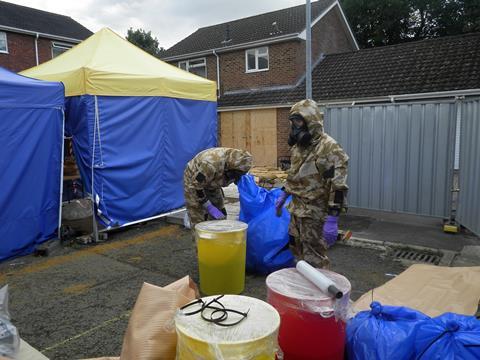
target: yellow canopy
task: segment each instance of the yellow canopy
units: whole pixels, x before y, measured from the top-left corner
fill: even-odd
[[[206,79],[187,72],[166,63],[143,51],[118,35],[108,28],[104,28],[70,50],[55,58],[45,63],[22,72],[22,75],[38,79],[64,82],[66,96],[91,95],[120,96],[162,96],[198,100],[216,101],[216,83]]]

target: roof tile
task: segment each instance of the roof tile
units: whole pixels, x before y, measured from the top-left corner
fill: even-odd
[[[71,18],[66,16],[52,13],[32,8],[9,3],[4,1],[0,1],[0,25],[36,32],[75,39],[79,40],[83,40],[92,35],[92,32]]]
[[[314,99],[322,101],[335,100],[349,100],[383,96],[444,91],[470,89],[480,89],[480,32],[468,34],[438,38],[336,54],[328,55],[312,70],[312,87]],[[219,107],[265,105],[279,104],[298,101],[305,96],[305,81],[296,87],[285,90],[252,91],[248,93],[224,94],[219,100]]]
[[[280,36],[298,33],[304,30],[305,26],[305,5],[297,6],[223,23],[201,28],[168,49],[163,55],[164,58],[192,53],[247,43],[260,40],[270,39]],[[316,18],[322,12],[335,2],[333,0],[319,0],[312,3],[312,19]],[[227,25],[230,36],[230,41],[226,42]],[[272,24],[276,22],[279,31],[276,31]]]

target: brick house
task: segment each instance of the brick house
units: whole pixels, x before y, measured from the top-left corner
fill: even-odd
[[[67,50],[91,35],[91,31],[69,17],[39,10],[2,1],[0,1],[0,66],[16,72],[21,71],[47,61]]]
[[[283,156],[283,138],[289,129],[284,126],[291,103],[272,103],[232,105],[223,100],[233,96],[241,96],[252,93],[293,88],[303,81],[305,76],[305,4],[289,8],[240,19],[199,29],[167,50],[163,56],[163,60],[188,71],[217,82],[219,113],[219,145],[247,149],[253,153],[257,165],[276,166],[279,158]],[[334,0],[320,0],[312,3],[312,60],[315,65],[326,55],[357,50],[358,46],[339,2]]]
[[[342,106],[354,108],[367,104],[395,104],[416,101],[427,101],[436,102],[480,95],[480,32],[461,35],[451,36],[359,50],[327,55],[315,65],[312,71],[312,98],[322,106]],[[288,108],[296,102],[305,98],[305,83],[304,79],[295,86],[273,89],[259,89],[247,92],[228,93],[221,98],[221,109],[263,108],[267,106],[283,106],[277,109],[278,118],[277,125],[277,156],[279,160],[289,157],[288,134],[290,130],[288,118]]]

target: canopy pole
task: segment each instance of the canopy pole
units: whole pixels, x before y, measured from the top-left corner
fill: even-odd
[[[61,137],[62,141],[61,152],[61,156],[60,179],[60,191],[59,208],[58,231],[58,238],[61,242],[62,240],[61,228],[62,224],[62,212],[63,194],[63,190],[64,168],[64,155],[65,151],[64,146],[65,142],[64,138],[65,128],[65,112],[63,108],[61,108],[62,116],[62,130]]]
[[[94,174],[95,158],[96,136],[98,116],[99,112],[98,111],[98,102],[96,94],[94,98],[95,106],[95,115],[94,124],[92,153],[91,176],[91,185],[92,207],[92,224],[93,228],[94,242],[99,242],[98,228],[96,220],[95,202],[94,185]]]

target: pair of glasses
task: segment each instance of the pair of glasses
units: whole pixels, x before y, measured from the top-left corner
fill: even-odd
[[[221,295],[214,298],[207,303],[200,299],[190,303],[180,308],[182,310],[187,309],[196,305],[200,305],[198,309],[188,312],[184,312],[184,316],[190,316],[200,314],[203,320],[207,322],[213,323],[219,326],[227,327],[234,326],[240,323],[248,316],[249,310],[246,312],[242,312],[234,309],[230,309],[226,308],[219,300],[225,296]],[[230,313],[236,314],[242,316],[236,321],[226,323]],[[207,310],[211,310],[209,316],[206,314]]]

